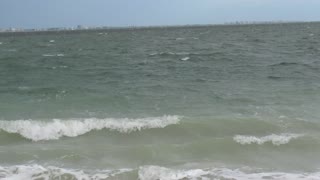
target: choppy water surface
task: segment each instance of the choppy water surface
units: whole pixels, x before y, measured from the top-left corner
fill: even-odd
[[[315,23],[290,24],[169,28],[130,30],[116,30],[101,32],[59,33],[0,36],[0,179],[142,179],[269,179],[320,179],[320,23]]]

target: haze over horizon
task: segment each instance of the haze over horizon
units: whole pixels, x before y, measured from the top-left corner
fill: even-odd
[[[96,0],[87,1],[85,0],[70,0],[66,1],[60,0],[51,1],[37,0],[22,1],[16,0],[2,0],[0,3],[0,28],[8,28],[12,27],[25,28],[73,27],[78,25],[93,26],[144,26],[202,24],[215,24],[239,21],[320,21],[320,14],[318,10],[320,6],[320,1],[314,0],[283,0],[280,2],[276,0],[227,0],[223,1],[207,0],[164,0],[160,1],[152,0],[140,0],[135,2],[127,0],[108,0],[110,1]]]

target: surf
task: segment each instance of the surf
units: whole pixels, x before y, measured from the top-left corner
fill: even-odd
[[[63,119],[41,120],[16,120],[6,121],[4,120],[0,121],[0,130],[10,133],[18,134],[25,138],[29,139],[33,141],[50,140],[56,140],[62,137],[76,137],[87,133],[94,130],[98,131],[104,129],[112,131],[116,131],[122,133],[130,133],[136,131],[141,131],[145,129],[159,128],[163,128],[170,125],[177,124],[180,122],[181,117],[175,115],[171,116],[169,115],[159,117],[151,117],[134,119],[126,118],[110,118],[100,119],[96,118],[70,119]]]

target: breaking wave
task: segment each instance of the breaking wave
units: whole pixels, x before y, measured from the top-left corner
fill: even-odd
[[[189,169],[183,170],[173,169],[157,166],[143,166],[137,169],[102,170],[90,171],[74,169],[67,169],[51,166],[46,167],[39,165],[17,165],[19,166],[1,167],[0,165],[0,178],[3,179],[44,179],[49,180],[53,179],[78,180],[92,180],[125,179],[135,179],[144,180],[190,180],[197,179],[201,180],[216,179],[230,179],[245,180],[250,179],[261,180],[265,179],[282,180],[289,180],[293,179],[298,180],[310,180],[319,179],[320,175],[320,172],[306,173],[269,172],[263,172],[255,170],[248,170],[244,171],[240,169],[217,168],[205,169]]]
[[[151,56],[180,56],[193,55],[197,55],[198,53],[182,52],[155,52],[148,55]]]
[[[284,144],[286,144],[290,142],[290,140],[295,139],[304,135],[299,134],[279,134],[281,135],[272,134],[270,135],[261,137],[252,136],[238,135],[237,135],[233,137],[233,140],[243,145],[250,144],[256,144],[261,145],[267,142],[271,142],[273,145],[277,145],[278,146]]]
[[[89,132],[95,130],[99,130],[106,129],[123,133],[129,133],[135,131],[140,131],[144,129],[159,128],[163,128],[169,125],[176,124],[180,122],[180,116],[163,116],[161,117],[154,117],[135,119],[124,118],[122,119],[111,118],[101,119],[94,118],[80,119],[69,119],[65,120],[59,119],[54,119],[49,121],[31,120],[0,121],[0,130],[10,133],[16,133],[26,138],[34,141],[47,140],[53,140],[58,139],[64,136],[69,137],[75,137]]]
[[[60,53],[56,54],[42,54],[42,56],[47,57],[61,57],[66,56],[64,54]]]
[[[209,179],[231,179],[244,180],[251,179],[260,180],[264,179],[283,180],[287,180],[285,179],[291,180],[293,179],[298,180],[315,179],[319,179],[320,175],[320,172],[310,173],[297,173],[275,172],[258,172],[260,173],[255,172],[249,173],[251,172],[245,172],[238,169],[233,170],[233,169],[222,168],[206,169],[177,170],[170,169],[162,167],[156,166],[147,166],[145,167],[141,167],[139,171],[139,179],[142,180],[171,180],[194,179],[208,180]]]
[[[190,59],[190,57],[183,57],[185,58],[182,58],[179,60],[186,61]]]
[[[89,173],[82,171],[84,170],[65,169],[52,166],[46,167],[45,167],[38,165],[18,165],[20,166],[2,167],[0,165],[0,179],[20,180],[21,179],[42,179],[49,180],[53,179],[78,180],[87,180],[92,179],[96,180],[101,179],[107,179],[129,171],[131,171],[131,169],[108,170],[98,171],[94,173]]]

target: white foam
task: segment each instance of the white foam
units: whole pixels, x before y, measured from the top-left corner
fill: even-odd
[[[157,53],[151,53],[148,55],[153,56],[155,56],[159,54]]]
[[[190,55],[190,53],[188,52],[178,52],[174,53],[174,55]]]
[[[52,54],[44,54],[41,56],[48,57],[52,57],[56,55]]]
[[[169,125],[178,124],[180,120],[180,116],[163,116],[161,117],[153,117],[137,119],[130,119],[126,118],[120,119],[111,118],[101,119],[94,118],[80,119],[66,119],[68,120],[55,119],[47,121],[35,120],[28,120],[0,121],[0,130],[10,133],[16,133],[26,138],[34,141],[47,140],[51,140],[58,139],[64,136],[71,137],[75,137],[89,132],[95,130],[99,130],[106,129],[123,133],[129,133],[135,131],[140,131],[144,129],[159,128],[163,128]]]
[[[26,86],[19,86],[18,89],[21,90],[30,90],[30,87]]]
[[[96,179],[94,180],[111,178],[119,174],[129,172],[133,170],[129,169],[109,170],[107,170],[99,171],[90,173],[86,172],[82,171],[84,170],[65,169],[51,166],[47,167],[42,166],[38,165],[18,165],[20,166],[1,167],[0,165],[0,179],[11,180],[37,179],[49,180],[50,179],[63,179],[86,180],[91,180]]]
[[[195,179],[199,180],[222,179],[229,179],[246,180],[250,179],[255,180],[263,180],[267,179],[280,180],[320,180],[320,172],[310,173],[297,173],[275,172],[251,172],[253,173],[244,172],[238,169],[217,168],[211,169],[201,169],[181,170],[177,170],[156,166],[144,166],[139,169],[139,180],[175,180],[188,179],[195,180]]]
[[[151,56],[164,55],[171,55],[180,56],[185,55],[189,55],[192,53],[186,52],[156,52],[148,54]],[[195,54],[197,53],[193,53],[191,54]]]
[[[0,42],[0,46],[1,45],[4,43]]]
[[[278,146],[284,144],[286,144],[290,142],[290,140],[295,139],[304,135],[299,134],[289,134],[285,133],[287,134],[281,134],[279,135],[273,134],[266,136],[261,137],[242,135],[237,135],[233,137],[233,140],[243,145],[250,144],[257,144],[261,145],[267,142],[271,142],[273,145],[277,145]]]
[[[185,58],[181,58],[180,60],[185,61],[189,60],[191,58],[187,57],[183,57]]]
[[[65,55],[61,53],[57,53],[59,54],[42,54],[42,56],[47,57],[62,57]]]
[[[55,40],[51,40],[48,42],[53,43],[55,42]]]
[[[205,171],[200,169],[186,170],[174,170],[163,167],[155,166],[146,166],[140,168],[138,174],[139,175],[139,179],[144,180],[171,180],[190,179],[195,179],[205,175],[209,173]]]
[[[256,180],[264,180],[268,179],[277,180],[320,180],[320,172],[306,173],[269,172],[263,172],[260,170],[253,169],[249,171],[244,171],[240,169],[217,168],[197,169],[173,169],[157,166],[143,166],[138,169],[138,179],[143,180],[197,180],[226,179],[249,180],[247,179]],[[19,166],[0,167],[0,179],[9,180],[36,179],[42,179],[46,180],[53,179],[63,179],[86,180],[119,179],[124,174],[129,174],[136,179],[135,175],[131,173],[136,172],[135,169],[102,170],[94,170],[96,171],[73,169],[68,169],[51,166],[46,167],[39,165],[17,165]]]

